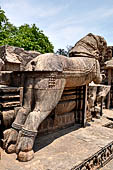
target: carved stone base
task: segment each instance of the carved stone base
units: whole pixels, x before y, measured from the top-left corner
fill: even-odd
[[[87,159],[77,166],[76,166],[70,170],[84,170],[95,169],[99,169],[104,166],[112,159],[113,159],[113,141],[107,145],[100,150],[96,153]]]

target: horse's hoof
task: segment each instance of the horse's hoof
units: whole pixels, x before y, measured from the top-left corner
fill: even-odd
[[[6,130],[3,132],[2,147],[5,151],[6,147],[6,143],[9,137],[11,132],[11,128]]]
[[[12,128],[8,129],[3,132],[3,136],[4,140],[7,140],[8,139],[12,129],[10,129]]]
[[[6,150],[6,152],[9,154],[17,152],[16,151],[16,144],[11,144]]]
[[[32,149],[31,151],[25,152],[20,151],[17,156],[17,159],[20,161],[25,162],[29,161],[34,158],[34,153]]]

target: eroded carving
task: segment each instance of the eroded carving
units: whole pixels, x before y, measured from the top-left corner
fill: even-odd
[[[102,105],[104,102],[107,95],[110,90],[110,86],[109,85],[95,84],[93,82],[89,84],[89,89],[88,104],[88,109],[92,114],[94,117],[98,117],[102,116]]]
[[[59,78],[56,76],[45,77],[41,79],[37,77],[29,76],[25,77],[24,92],[24,99],[23,106],[15,109],[17,113],[16,119],[12,125],[12,129],[10,130],[10,134],[7,130],[8,136],[7,134],[5,140],[6,144],[5,147],[8,153],[16,152],[17,156],[20,161],[27,161],[32,159],[34,155],[33,150],[33,145],[37,134],[38,128],[42,121],[48,116],[58,103],[65,87],[68,88],[72,88],[90,83],[92,81],[99,83],[102,79],[100,72],[100,67],[99,62],[103,59],[107,45],[105,40],[102,37],[93,35],[94,34],[88,34],[87,36],[80,40],[70,52],[70,58],[64,56],[52,54],[46,54],[40,55],[28,63],[26,67],[26,71],[41,71],[56,72],[61,74],[62,76]]]

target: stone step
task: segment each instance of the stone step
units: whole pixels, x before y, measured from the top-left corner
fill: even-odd
[[[64,90],[63,95],[68,94],[66,95],[71,94],[75,94],[77,92],[74,90]]]
[[[81,89],[66,89],[68,90],[64,89],[63,94],[64,95],[77,94],[79,94],[80,91],[80,94],[83,94],[83,89],[79,90]]]
[[[0,106],[1,104],[3,108],[14,107],[15,107],[20,105],[20,101],[10,101],[12,102],[1,103],[0,101]]]
[[[63,95],[60,100],[60,101],[64,101],[76,99],[77,96],[73,94],[74,95]]]
[[[4,88],[0,88],[0,94],[2,92],[6,93],[13,92],[19,92],[20,90],[20,88],[14,87],[2,87]]]
[[[76,103],[73,99],[73,101],[67,101],[59,102],[55,108],[55,114],[57,115],[61,114],[60,115],[71,111],[72,110],[76,107]]]
[[[20,98],[20,95],[16,95],[6,94],[4,95],[0,95],[0,98],[3,99],[9,99],[16,98]]]

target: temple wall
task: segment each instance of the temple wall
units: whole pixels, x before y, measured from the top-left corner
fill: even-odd
[[[19,71],[20,69],[20,64],[14,63],[5,62],[4,68],[2,68],[6,71]]]
[[[108,69],[106,69],[105,72],[106,77],[104,81],[102,83],[106,85],[110,85],[111,85],[110,94],[110,108],[113,108],[113,69],[111,69],[111,83],[109,84],[108,80],[109,78],[108,73]],[[106,102],[107,104],[107,100],[106,98]]]
[[[110,96],[110,107],[113,108],[113,70],[112,68],[111,74],[112,78],[111,76],[111,83]]]

